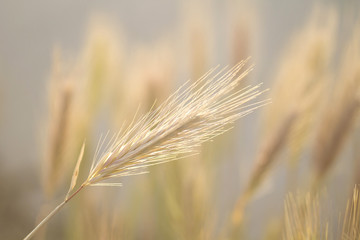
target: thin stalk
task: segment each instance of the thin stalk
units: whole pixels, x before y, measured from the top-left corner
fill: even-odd
[[[30,232],[24,239],[25,240],[30,240],[39,229],[45,224],[57,213],[62,209],[67,202],[68,202],[83,189],[85,185],[81,185],[78,190],[68,197],[61,203],[51,212]]]

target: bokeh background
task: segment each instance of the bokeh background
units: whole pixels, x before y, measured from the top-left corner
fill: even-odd
[[[61,200],[66,192],[82,142],[86,138],[86,150],[84,162],[90,163],[101,134],[116,131],[125,120],[129,121],[139,105],[142,113],[148,110],[156,98],[160,103],[183,82],[189,79],[195,80],[214,66],[233,65],[249,56],[256,67],[244,81],[243,86],[264,82],[264,88],[270,88],[260,99],[272,98],[273,103],[240,120],[232,131],[205,145],[198,157],[154,167],[146,175],[125,178],[121,188],[91,188],[68,205],[37,237],[43,239],[280,239],[284,231],[284,201],[288,192],[325,192],[322,201],[327,202],[331,235],[336,239],[339,212],[343,212],[353,188],[360,179],[360,135],[357,115],[359,101],[360,73],[360,1],[265,1],[218,1],[214,0],[186,1],[21,1],[0,0],[0,239],[19,239],[25,236],[40,219]],[[89,168],[86,163],[80,168],[84,178]]]

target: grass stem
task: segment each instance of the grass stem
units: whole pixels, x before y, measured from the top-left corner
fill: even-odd
[[[81,185],[78,190],[68,197],[61,203],[51,212],[30,232],[24,239],[24,240],[28,240],[32,238],[37,231],[45,224],[57,213],[63,208],[65,204],[69,201],[83,189],[85,185]]]

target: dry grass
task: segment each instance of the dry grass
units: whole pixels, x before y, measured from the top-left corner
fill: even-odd
[[[39,226],[44,224],[72,199],[77,196],[63,213],[57,216],[43,233],[38,232],[36,237],[56,239],[209,239],[338,239],[351,240],[360,239],[359,229],[358,188],[354,189],[353,198],[349,200],[345,216],[340,216],[338,227],[332,218],[344,204],[355,179],[359,180],[359,112],[360,40],[358,27],[347,26],[340,10],[332,7],[318,6],[285,43],[263,80],[271,90],[269,94],[272,104],[260,109],[260,121],[249,118],[237,120],[269,102],[255,100],[262,91],[260,85],[245,87],[249,82],[258,82],[250,77],[265,76],[260,72],[248,75],[253,68],[243,61],[231,68],[221,69],[215,68],[196,81],[211,65],[220,62],[236,62],[249,55],[254,55],[260,71],[268,64],[261,59],[263,52],[258,49],[258,38],[261,34],[261,11],[242,4],[229,3],[225,19],[217,22],[205,2],[196,7],[193,3],[184,4],[184,11],[179,28],[149,43],[125,42],[128,32],[121,33],[111,22],[96,17],[91,22],[81,51],[73,57],[55,59],[51,77],[50,94],[50,116],[47,120],[48,130],[43,161],[46,201],[40,209],[40,219],[53,207],[47,202],[64,190],[63,183],[69,180],[74,166],[70,189],[64,200]],[[190,76],[192,78],[168,98],[174,87]],[[148,167],[183,158],[188,159],[157,166],[147,175]],[[90,186],[123,186],[119,192],[109,188],[90,188]],[[221,34],[216,37],[213,24],[222,24]],[[229,43],[227,47],[218,47],[216,41]],[[26,201],[20,203],[21,216],[29,211],[22,211]],[[238,122],[236,130],[223,135]],[[329,189],[328,196],[319,195],[325,189]],[[7,235],[0,232],[0,238],[11,239]],[[304,196],[292,192],[310,192]],[[99,140],[97,136],[108,131]],[[141,174],[135,178],[123,177]],[[93,162],[86,160],[93,156]],[[2,201],[8,206],[10,201]]]
[[[303,199],[300,195],[295,197],[293,194],[289,194],[285,202],[285,227],[284,232],[283,239],[292,240],[302,240],[309,239],[313,240],[328,239],[328,222],[322,223],[320,213],[320,205],[318,197],[314,197],[308,193]]]
[[[359,190],[357,184],[354,188],[353,193],[352,199],[348,201],[346,208],[343,224],[342,233],[342,239],[345,240],[356,240],[360,239],[360,217]]]
[[[249,87],[233,93],[232,91],[239,82],[250,70],[245,71],[239,76],[235,76],[246,62],[242,62],[229,70],[224,69],[215,74],[213,70],[204,75],[201,79],[190,86],[181,88],[154,111],[148,113],[135,123],[131,123],[127,129],[118,133],[108,148],[99,159],[96,155],[88,178],[83,185],[115,185],[119,183],[102,183],[103,180],[137,174],[141,174],[146,167],[174,160],[181,155],[192,155],[200,144],[213,138],[227,131],[232,123],[239,118],[246,115],[266,102],[244,105],[262,93],[257,89],[261,86]],[[104,143],[100,143],[100,152]]]
[[[48,134],[47,140],[45,144],[46,152],[43,163],[43,178],[44,188],[48,198],[52,198],[54,193],[63,185],[66,174],[64,175],[68,168],[69,162],[66,155],[67,148],[67,144],[69,140],[69,133],[71,125],[70,122],[73,113],[72,109],[74,100],[75,89],[70,77],[65,75],[62,64],[61,53],[59,49],[54,50],[53,63],[53,68],[50,80],[49,93],[49,107]]]
[[[314,152],[317,174],[317,179],[320,181],[328,172],[330,168],[331,168],[345,143],[347,137],[351,132],[355,126],[356,122],[356,118],[360,109],[360,101],[359,97],[360,91],[360,47],[359,43],[360,39],[359,31],[355,31],[348,44],[347,43],[348,48],[343,57],[338,80],[332,97],[323,112],[323,115],[320,122],[325,122],[328,124],[321,124],[318,129],[316,137]]]
[[[133,120],[125,130],[120,130],[105,146],[106,136],[100,140],[88,177],[77,190],[73,192],[79,172],[79,168],[84,152],[84,144],[81,150],[73,175],[69,191],[64,201],[47,216],[25,239],[30,239],[36,231],[63,207],[69,201],[85,187],[90,186],[121,186],[121,182],[109,182],[104,180],[121,178],[125,176],[142,174],[146,172],[147,167],[175,160],[185,156],[189,156],[197,152],[200,145],[229,130],[230,126],[236,120],[250,113],[255,109],[268,103],[268,101],[248,103],[264,92],[259,90],[260,85],[245,88],[239,91],[233,91],[244,76],[248,74],[250,68],[238,74],[247,61],[242,61],[231,69],[211,70],[196,82],[189,86],[184,85],[156,109],[144,115],[137,122]]]
[[[299,193],[296,197],[290,193],[287,197],[285,203],[285,216],[284,220],[285,224],[283,238],[288,240],[295,239],[331,239],[354,240],[360,239],[360,230],[359,232],[360,224],[359,195],[358,185],[355,185],[351,198],[349,199],[346,207],[344,216],[342,218],[340,213],[338,225],[339,232],[334,231],[334,229],[329,229],[329,219],[324,218],[324,214],[330,210],[325,207],[327,205],[324,200],[320,201],[318,195],[314,196],[309,193],[303,198]],[[336,237],[329,237],[331,236],[338,236]]]
[[[254,194],[258,190],[262,183],[266,181],[266,176],[281,154],[284,150],[288,150],[289,157],[287,157],[292,164],[294,169],[296,169],[297,162],[305,146],[310,131],[314,122],[317,110],[320,104],[327,72],[332,54],[334,43],[333,39],[335,34],[336,20],[335,14],[332,9],[327,12],[315,11],[304,27],[300,30],[285,49],[283,59],[280,63],[275,75],[274,85],[272,86],[271,97],[273,103],[266,109],[265,132],[261,139],[260,146],[254,161],[254,166],[244,191],[239,197],[232,212],[232,229],[240,229],[243,221],[244,213],[246,207],[251,201]]]

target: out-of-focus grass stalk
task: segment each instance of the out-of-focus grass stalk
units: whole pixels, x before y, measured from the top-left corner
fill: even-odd
[[[255,165],[244,191],[239,197],[232,212],[231,231],[231,236],[237,236],[240,234],[245,208],[252,199],[252,197],[261,184],[265,181],[265,177],[283,150],[289,148],[290,155],[289,162],[295,163],[301,152],[307,142],[307,134],[313,122],[314,116],[319,104],[323,88],[323,83],[333,50],[333,38],[335,31],[336,21],[336,17],[333,11],[321,11],[317,9],[308,22],[301,31],[297,33],[290,43],[276,72],[275,80],[271,96],[272,103],[267,110],[266,121],[266,131],[262,139],[258,153],[255,159]],[[302,48],[297,47],[301,44]]]
[[[111,106],[119,99],[115,97],[124,93],[117,87],[122,78],[121,74],[123,69],[122,54],[122,41],[119,29],[115,26],[105,16],[97,15],[92,18],[88,26],[87,33],[84,39],[83,47],[77,57],[77,61],[74,65],[73,73],[73,77],[76,81],[77,92],[76,92],[73,112],[71,122],[71,141],[68,147],[68,152],[67,157],[70,159],[76,159],[76,154],[84,139],[86,139],[87,145],[84,155],[89,156],[90,154],[88,150],[93,148],[96,143],[97,139],[93,139],[96,132],[96,126],[100,125],[101,121],[111,121],[107,117],[106,107]],[[66,231],[66,238],[82,238],[87,232],[83,229],[75,226],[67,220]],[[88,192],[85,192],[86,196],[76,203],[80,206],[87,208],[89,213],[94,213],[96,208],[89,199],[94,200],[95,196]],[[71,219],[78,219],[79,222],[84,222],[87,224],[93,224],[91,219],[86,220],[80,212],[73,211],[69,217]],[[118,109],[122,109],[122,104],[118,104]],[[116,103],[122,103],[121,100]],[[89,167],[88,163],[85,167]]]
[[[45,151],[46,152],[43,161],[43,176],[42,180],[47,202],[54,195],[64,183],[64,180],[67,175],[69,162],[66,158],[67,146],[69,139],[70,121],[72,113],[72,108],[75,90],[74,85],[69,76],[64,73],[64,67],[62,62],[60,49],[56,48],[53,55],[53,65],[50,79],[49,90],[49,115],[47,123],[48,136],[46,136]],[[44,216],[44,212],[48,212],[50,206],[44,205],[40,211],[39,217],[40,219]],[[42,236],[45,237],[45,227],[42,232]]]
[[[212,62],[214,56],[214,52],[213,48],[214,44],[213,40],[214,38],[214,34],[212,26],[212,21],[211,10],[208,6],[204,6],[201,2],[189,1],[184,4],[184,10],[182,14],[183,22],[183,28],[182,33],[185,38],[186,44],[185,50],[187,59],[185,63],[188,63],[189,71],[191,75],[191,79],[195,80],[199,78],[209,67]]]
[[[360,31],[355,31],[352,36],[348,45],[348,48],[342,59],[342,64],[333,95],[332,95],[324,109],[323,114],[320,120],[320,124],[316,133],[316,141],[313,151],[315,167],[316,167],[314,184],[314,188],[319,185],[332,167],[354,126],[360,109]]]
[[[68,161],[65,160],[66,147],[69,139],[69,122],[71,117],[74,94],[74,86],[71,81],[64,76],[63,69],[61,69],[61,60],[59,55],[59,51],[56,51],[54,55],[54,64],[51,81],[50,92],[50,115],[48,123],[48,129],[49,133],[48,139],[46,142],[46,155],[44,161],[44,177],[43,181],[46,194],[50,199],[61,183],[61,179],[65,177],[64,171]]]
[[[260,150],[255,162],[257,162],[250,176],[250,180],[244,192],[238,199],[232,212],[231,223],[231,233],[234,237],[239,235],[240,228],[242,224],[244,212],[245,208],[251,199],[254,193],[257,189],[259,185],[263,180],[265,175],[276,158],[277,155],[283,146],[287,139],[289,135],[292,126],[297,116],[297,112],[292,112],[284,120],[284,122],[281,122],[278,127],[268,139],[263,143],[265,143]]]

